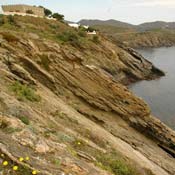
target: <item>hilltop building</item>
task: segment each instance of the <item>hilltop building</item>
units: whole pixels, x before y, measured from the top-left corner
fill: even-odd
[[[86,25],[83,25],[75,23],[68,23],[69,26],[74,28],[78,28],[77,29],[81,27],[79,26],[86,28],[84,29],[88,29],[90,27]]]
[[[95,30],[91,32],[89,31],[86,33],[89,35],[97,35],[97,32]]]
[[[45,10],[41,7],[37,7],[28,5],[2,5],[3,14],[6,15],[16,15],[14,14],[25,16],[29,15],[27,16],[43,17],[45,16],[44,11]]]
[[[81,25],[76,23],[68,23],[69,26],[74,28],[79,29],[81,27],[85,27],[83,28],[87,30],[87,33],[89,35],[95,35],[98,33],[94,30],[95,31],[89,31],[88,28],[89,30],[89,26],[85,25]]]
[[[69,26],[75,28],[79,29],[78,28],[80,27],[80,24],[74,23],[68,23]]]

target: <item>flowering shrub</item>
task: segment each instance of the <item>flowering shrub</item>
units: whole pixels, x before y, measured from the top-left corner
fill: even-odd
[[[31,175],[35,175],[39,174],[39,171],[35,170],[32,170],[27,167],[21,165],[15,162],[14,162],[7,157],[6,157],[2,152],[0,156],[3,161],[2,162],[0,166],[0,174],[14,174],[16,175],[16,173],[19,174]],[[21,157],[19,159],[20,163],[21,162],[27,163],[30,159],[27,155],[25,158]]]

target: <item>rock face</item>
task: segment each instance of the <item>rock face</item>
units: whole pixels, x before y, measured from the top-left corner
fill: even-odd
[[[123,85],[137,80],[156,78],[165,74],[162,71],[156,68],[131,48],[125,48],[117,46],[109,40],[99,35],[99,41],[95,44],[91,38],[86,38],[86,44],[80,46],[72,45],[72,41],[64,44],[46,37],[47,36],[34,37],[25,30],[19,32],[13,32],[9,30],[15,36],[22,36],[15,42],[8,42],[4,39],[0,47],[0,139],[4,141],[0,146],[0,150],[8,159],[12,160],[21,166],[25,166],[18,161],[18,157],[30,156],[30,165],[26,165],[29,170],[36,169],[43,174],[52,174],[107,175],[120,173],[121,169],[115,169],[112,163],[120,161],[126,163],[125,168],[130,175],[141,174],[150,175],[173,175],[175,174],[173,153],[175,149],[175,133],[170,129],[158,120],[151,116],[149,107],[143,100],[137,97],[132,93]],[[20,22],[30,27],[34,22],[26,22],[26,19],[33,21],[31,17],[18,17]],[[41,23],[47,23],[48,28],[53,23],[45,19],[39,19]],[[72,30],[65,25],[66,30]],[[41,98],[34,98],[37,94]],[[42,29],[38,27],[37,32]],[[64,25],[58,22],[59,26]],[[115,166],[125,166],[120,164]],[[1,34],[3,39],[3,31]]]
[[[118,41],[122,42],[125,45],[129,47],[136,48],[152,48],[163,47],[167,47],[174,46],[175,44],[175,34],[174,30],[165,30],[165,31],[160,29],[160,31],[156,31],[140,32],[127,33],[119,35],[114,36],[114,38]]]

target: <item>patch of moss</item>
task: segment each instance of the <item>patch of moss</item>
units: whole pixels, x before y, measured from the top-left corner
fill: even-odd
[[[15,132],[20,132],[22,130],[19,128],[7,127],[3,129],[4,132],[8,134],[11,134]]]
[[[70,146],[69,147],[68,145],[67,150],[73,157],[77,157],[77,153],[75,149]]]
[[[14,16],[10,15],[8,17],[7,15],[8,23],[12,25],[16,25],[16,22]]]
[[[27,118],[29,117],[23,116],[18,116],[18,117],[24,124],[29,125],[30,123],[29,119]]]
[[[17,42],[20,40],[14,35],[13,35],[10,33],[2,32],[4,33],[0,33],[3,37],[3,39],[4,39],[9,42]]]
[[[39,63],[42,67],[48,71],[50,70],[50,61],[48,57],[48,55],[43,55],[45,54],[41,55],[40,56],[40,62]]]
[[[67,32],[63,32],[62,34],[57,35],[57,39],[58,39],[64,43],[65,41],[65,43],[69,43],[73,46],[77,47],[81,46],[81,43],[78,35],[77,34],[77,33],[70,31],[65,31]]]
[[[93,35],[92,41],[95,43],[100,43],[99,37],[95,35],[94,37]]]
[[[21,84],[21,83],[17,81],[13,83],[10,87],[10,89],[14,92],[18,99],[18,100],[22,101],[27,100],[33,102],[39,102],[41,99],[41,97],[35,93],[34,89],[33,89],[27,85]]]
[[[80,37],[86,37],[87,35],[85,31],[79,31],[78,34]]]
[[[5,24],[4,15],[0,14],[0,26],[4,25]]]
[[[51,162],[58,167],[59,169],[61,165],[61,160],[60,159],[56,159]]]
[[[100,153],[101,154],[97,154],[96,158],[97,160],[96,165],[103,169],[111,172],[115,175],[139,175],[137,171],[136,172],[135,168],[128,164],[117,155],[114,153],[108,153],[104,154]]]

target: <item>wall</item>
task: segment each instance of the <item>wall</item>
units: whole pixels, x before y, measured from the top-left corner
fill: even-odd
[[[44,17],[44,9],[42,8],[32,6],[26,5],[4,5],[6,6],[2,6],[2,9],[5,15],[10,14],[12,15],[17,14],[25,16],[24,15],[24,14],[27,15],[33,16],[31,15],[37,16]],[[25,12],[28,10],[30,10],[34,13],[33,14],[29,14]]]

